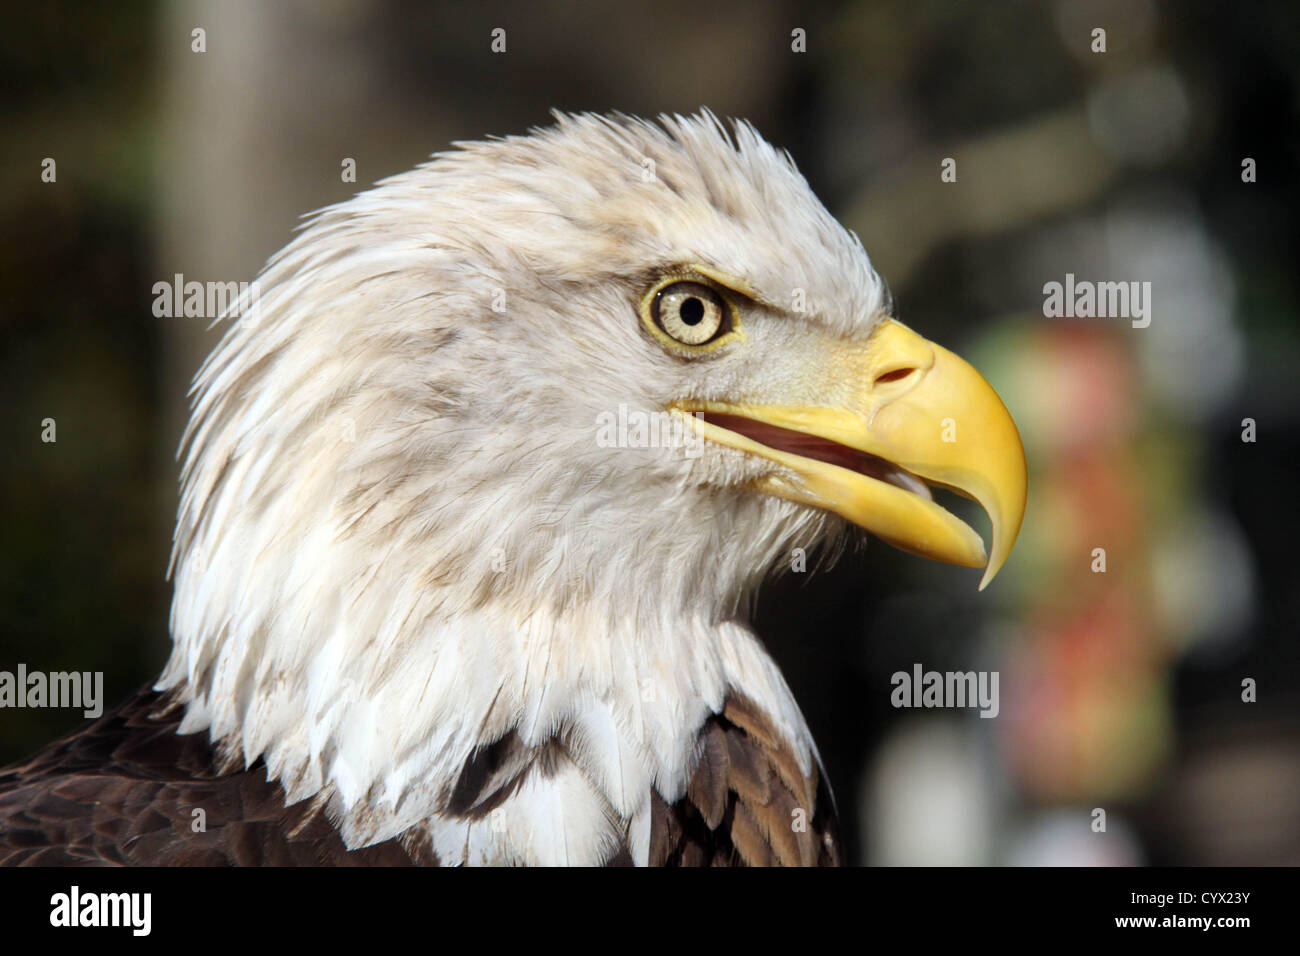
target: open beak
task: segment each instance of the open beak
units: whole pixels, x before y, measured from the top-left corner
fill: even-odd
[[[902,550],[947,563],[985,568],[981,591],[999,571],[1017,539],[1026,503],[1027,476],[1023,448],[1015,423],[993,388],[965,361],[893,320],[886,320],[865,343],[845,347],[824,371],[828,377],[847,383],[838,406],[678,402],[673,408],[688,414],[693,427],[706,439],[769,460],[780,467],[759,480],[758,490],[796,502],[833,511]],[[979,502],[992,520],[992,541],[988,554],[978,533],[933,500],[930,484],[953,490]]]

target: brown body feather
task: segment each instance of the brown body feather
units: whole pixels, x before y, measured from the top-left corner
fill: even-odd
[[[810,776],[801,771],[795,756],[761,712],[748,701],[735,695],[729,697],[722,713],[712,716],[701,731],[698,744],[700,755],[684,797],[670,806],[655,792],[649,864],[675,866],[839,866],[842,862],[835,808],[828,788],[815,763]]]
[[[28,761],[0,770],[0,865],[438,865],[422,839],[394,840],[349,852],[319,803],[308,800],[286,808],[283,788],[268,780],[261,760],[245,771],[222,772],[219,756],[203,734],[177,735],[181,709],[148,688],[86,727],[54,743]],[[840,855],[833,803],[816,770],[807,778],[763,715],[745,700],[732,696],[723,712],[708,719],[698,738],[699,756],[685,796],[671,805],[653,793],[650,865],[839,865]],[[512,733],[469,760],[448,803],[448,812],[473,818],[489,812],[531,772],[545,772],[557,757],[525,753]],[[616,865],[632,862],[626,846],[610,862]],[[203,829],[195,830],[196,810],[203,810]],[[547,750],[563,749],[557,740]]]
[[[0,770],[0,865],[408,865],[420,861],[395,841],[349,852],[319,806],[308,800],[286,809],[283,788],[266,780],[265,766],[259,761],[247,770],[222,774],[216,753],[203,734],[177,735],[180,708],[168,709],[162,696],[147,689],[77,732],[55,742],[28,761]],[[194,832],[195,809],[204,811],[204,829]]]

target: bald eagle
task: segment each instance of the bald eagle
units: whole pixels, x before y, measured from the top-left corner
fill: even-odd
[[[1017,428],[992,388],[963,360],[900,323],[861,243],[823,208],[791,160],[742,122],[726,127],[710,113],[658,119],[556,114],[555,125],[520,136],[463,144],[313,217],[262,271],[256,307],[229,317],[227,332],[194,379],[172,560],[171,656],[156,683],[91,725],[0,774],[0,858],[9,863],[214,864],[834,864],[842,861],[832,800],[811,735],[780,672],[745,620],[753,593],[798,548],[832,554],[864,531],[915,554],[996,574],[1015,542],[1025,505],[1026,469]],[[991,544],[932,499],[932,484],[972,496],[991,517]]]

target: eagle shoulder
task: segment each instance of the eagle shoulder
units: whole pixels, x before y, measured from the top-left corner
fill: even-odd
[[[219,756],[203,734],[178,735],[180,709],[163,696],[146,687],[128,701],[23,762],[0,770],[0,865],[291,865],[406,865],[437,862],[426,849],[394,840],[349,852],[318,801],[306,801],[287,807],[283,787],[269,781],[262,761],[236,772],[224,772]]]
[[[669,866],[841,866],[841,849],[833,800],[816,760],[807,775],[801,770],[794,751],[757,706],[743,696],[731,694],[722,711],[708,718],[697,737],[698,756],[684,796],[669,805],[657,791],[653,792],[649,864]]]

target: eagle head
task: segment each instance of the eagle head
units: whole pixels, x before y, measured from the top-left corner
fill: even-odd
[[[861,529],[912,553],[996,573],[1013,546],[1025,504],[1025,464],[1016,428],[996,394],[968,364],[900,323],[860,241],[828,215],[792,162],[742,122],[727,130],[710,114],[645,120],[566,114],[529,135],[466,144],[314,216],[272,261],[195,380],[173,557],[172,657],[159,683],[185,702],[184,732],[206,730],[232,762],[263,760],[292,800],[322,799],[352,847],[399,835],[431,840],[440,853],[468,861],[599,862],[621,845],[644,857],[652,792],[669,804],[683,793],[699,756],[698,729],[735,694],[759,707],[798,765],[812,773],[817,753],[780,675],[744,622],[744,607],[765,574],[798,547],[832,554]],[[508,738],[519,784],[493,797],[498,819],[457,811],[467,760]],[[932,499],[931,485],[975,498],[991,516],[991,544]]]

